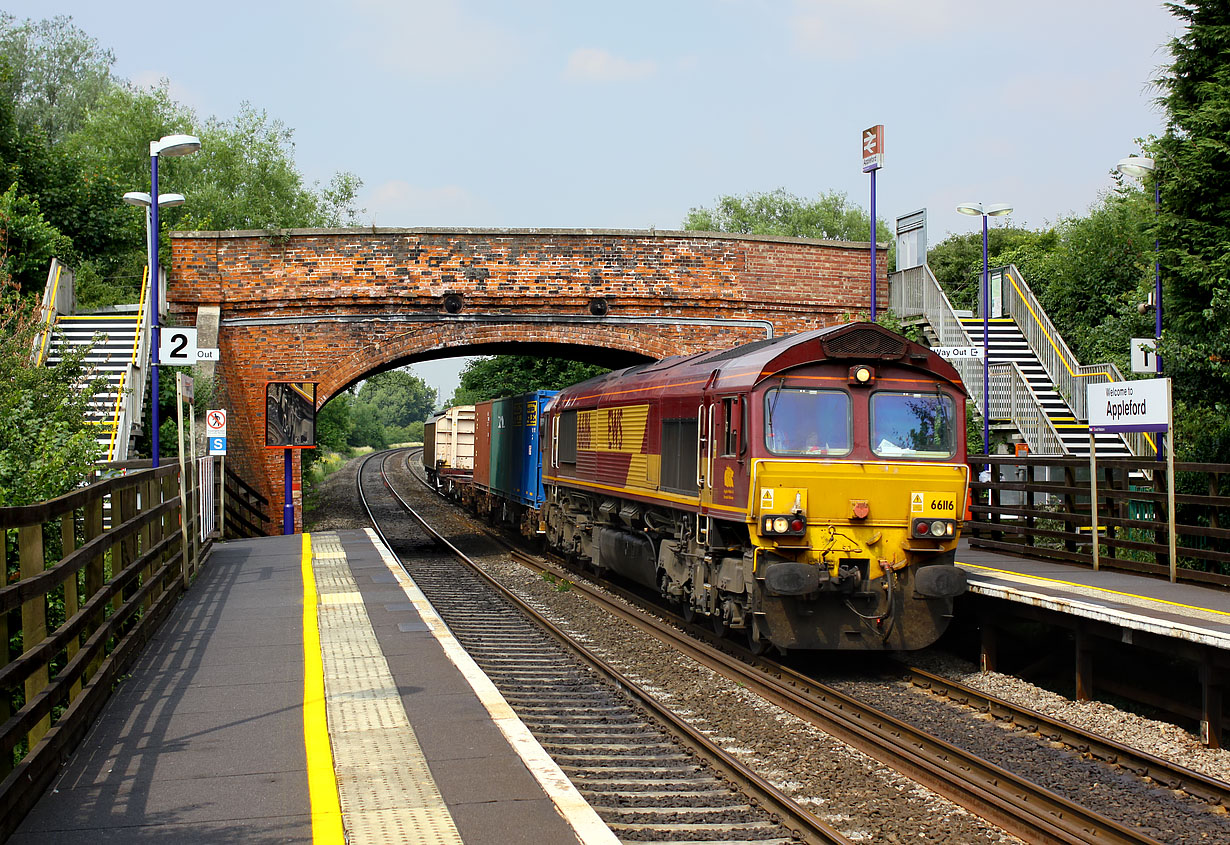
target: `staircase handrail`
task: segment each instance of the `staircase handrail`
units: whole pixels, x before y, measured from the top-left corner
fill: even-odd
[[[1060,395],[1072,410],[1078,422],[1087,423],[1089,418],[1085,386],[1126,380],[1115,364],[1080,365],[1016,266],[1012,264],[1005,268],[1006,276],[1016,293],[1015,297],[1003,296],[1006,313],[1012,317]],[[1130,438],[1121,437],[1133,455],[1156,454],[1156,448],[1150,436]],[[1147,450],[1142,448],[1145,442],[1149,445]]]
[[[36,338],[32,353],[32,359],[35,366],[43,366],[45,362],[49,343],[57,317],[63,314],[72,314],[75,309],[75,273],[57,259],[53,257],[50,262],[48,275],[40,307],[40,319],[42,328]],[[68,277],[62,278],[66,272]]]
[[[989,368],[991,419],[1008,419],[1021,434],[1033,455],[1065,455],[1070,453],[1050,418],[1045,412],[1034,390],[1017,362],[992,363]]]
[[[150,329],[147,318],[148,288],[148,266],[143,270],[143,278],[132,352],[125,370],[121,375],[113,411],[110,415],[112,427],[110,441],[107,448],[105,461],[126,461],[133,424],[142,417],[144,393],[144,373],[145,363],[148,359],[148,349]]]
[[[931,326],[941,346],[971,346],[975,345],[957,316],[948,298],[927,264],[894,273],[890,281],[890,309],[900,318],[920,316]],[[1008,419],[1022,434],[1034,454],[1068,454],[1061,439],[1017,365],[1012,364],[1019,376],[1003,375],[999,377],[1004,386],[999,389],[1010,398],[998,404],[992,392],[988,419]],[[976,387],[982,383],[983,369],[981,360],[959,358],[949,360],[960,375],[976,407],[986,415],[988,410],[982,408],[982,391]],[[1016,376],[1022,381],[1026,390],[1014,389]],[[988,368],[990,374],[1007,365],[997,365]]]

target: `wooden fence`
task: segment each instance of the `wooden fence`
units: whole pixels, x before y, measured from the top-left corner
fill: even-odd
[[[209,490],[201,491],[197,475],[213,474],[206,457],[198,467],[189,462],[183,479],[178,464],[127,471],[43,504],[0,509],[0,530],[4,538],[6,583],[0,587],[0,772],[0,840],[4,840],[37,799],[101,710],[112,689],[198,571],[218,533],[217,504],[207,508],[203,521],[200,502],[210,503]],[[216,473],[212,502],[225,501],[247,513],[245,524],[258,526],[266,519],[242,481],[224,482]]]
[[[972,520],[967,521],[965,533],[972,547],[1093,566],[1092,513],[1093,492],[1087,458],[990,456],[971,458],[971,478],[977,478],[985,463],[990,465],[990,479],[972,483]],[[1097,523],[1100,567],[1170,577],[1170,566],[1166,465],[1150,459],[1097,459]],[[1230,588],[1230,464],[1175,463],[1175,532],[1177,580]]]

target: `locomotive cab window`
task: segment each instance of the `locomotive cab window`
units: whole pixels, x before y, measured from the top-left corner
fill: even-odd
[[[931,458],[936,459],[949,458],[956,454],[957,426],[964,426],[964,419],[957,420],[954,400],[949,396],[939,393],[903,393],[886,391],[873,394],[870,403],[871,446],[875,454],[885,457]]]
[[[732,397],[722,399],[722,436],[720,457],[734,457],[738,452],[739,427],[738,414],[738,400]]]
[[[850,396],[845,391],[774,388],[765,393],[764,415],[765,445],[774,454],[804,456],[843,456],[851,451],[852,413]]]

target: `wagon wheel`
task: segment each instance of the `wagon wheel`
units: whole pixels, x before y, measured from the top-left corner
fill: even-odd
[[[711,627],[714,633],[719,637],[725,637],[729,632],[729,628],[719,609],[710,618]]]

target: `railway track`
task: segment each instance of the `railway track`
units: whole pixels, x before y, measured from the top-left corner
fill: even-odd
[[[593,589],[573,572],[520,551],[514,554],[522,564],[565,580],[620,617],[797,716],[844,741],[1023,839],[1039,842],[1161,842],[1138,827],[1123,824],[900,720],[876,710],[856,699],[779,664],[757,659],[726,642],[697,642],[695,635],[705,630],[693,627],[688,633],[627,608],[623,602],[644,603],[637,597],[621,591],[621,601],[613,601],[602,589]],[[968,703],[1050,741],[1062,742],[1087,757],[1183,792],[1224,811],[1228,799],[1225,784],[1070,728],[1023,710],[922,672],[914,674],[914,683],[958,702]],[[1216,829],[1219,817],[1209,816],[1210,829]],[[1206,836],[1184,841],[1212,841]]]
[[[373,454],[359,469],[359,490],[365,509],[372,513],[364,488],[384,489],[447,553],[404,564],[458,639],[537,738],[617,836],[626,841],[738,843],[851,843],[850,839],[799,806],[673,714],[659,706],[651,695],[542,618],[535,610],[488,578],[414,511],[385,479],[382,466],[368,466],[382,456]],[[384,536],[379,517],[372,515],[373,526]]]

